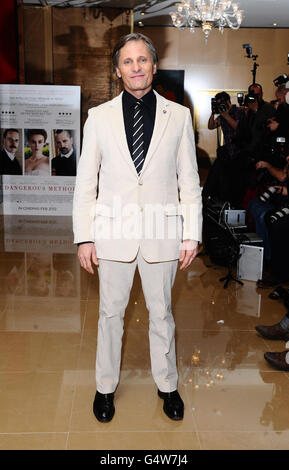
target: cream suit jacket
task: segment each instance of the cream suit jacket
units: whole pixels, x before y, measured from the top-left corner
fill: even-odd
[[[179,259],[181,240],[188,239],[200,241],[202,228],[202,206],[193,130],[189,109],[166,99],[155,92],[157,103],[154,129],[150,144],[140,176],[137,173],[128,148],[122,109],[122,93],[111,101],[90,109],[84,128],[83,144],[77,174],[73,205],[73,214],[74,242],[94,241],[98,258],[128,262],[135,258],[139,248],[147,262],[158,262]]]

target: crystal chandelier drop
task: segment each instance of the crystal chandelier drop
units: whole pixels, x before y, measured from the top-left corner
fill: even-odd
[[[188,28],[193,33],[196,26],[201,26],[205,36],[206,44],[211,31],[214,27],[218,27],[221,33],[223,33],[224,27],[227,26],[233,29],[239,29],[243,18],[243,11],[239,10],[239,5],[229,0],[183,0],[177,4],[177,11],[170,13],[172,20],[174,26],[180,29]]]

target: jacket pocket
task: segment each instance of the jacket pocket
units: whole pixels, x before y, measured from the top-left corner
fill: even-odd
[[[167,216],[175,216],[182,215],[181,208],[181,206],[179,205],[175,206],[177,205],[171,204],[167,204],[164,209],[164,214]]]
[[[104,204],[96,204],[95,209],[95,215],[99,215],[104,217],[113,218],[115,217],[115,215],[112,208],[108,205]]]

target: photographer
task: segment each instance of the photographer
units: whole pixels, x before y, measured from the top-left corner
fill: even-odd
[[[276,111],[273,105],[263,100],[263,90],[261,84],[251,84],[248,89],[248,94],[245,98],[245,111],[243,115],[238,128],[237,139],[242,151],[243,157],[248,160],[249,165],[251,160],[257,162],[264,151],[264,146],[269,143],[271,138],[269,129],[267,128],[268,120],[274,117],[276,113]]]
[[[239,192],[236,188],[236,160],[238,156],[238,148],[234,141],[235,136],[242,113],[242,109],[236,106],[231,104],[231,99],[229,94],[224,91],[217,94],[212,101],[212,111],[208,123],[208,129],[213,130],[220,126],[223,132],[225,144],[217,148],[217,157],[209,173],[203,189],[203,197],[214,196],[224,201],[228,201],[235,205],[239,205]],[[220,116],[215,118],[216,113]]]
[[[241,117],[242,112],[241,108],[231,104],[231,99],[229,94],[224,91],[219,93],[215,97],[215,99],[212,103],[212,110],[211,115],[208,122],[208,129],[213,130],[220,126],[224,135],[225,144],[222,148],[222,153],[230,158],[234,158],[234,155],[237,149],[235,145],[232,140],[236,133],[237,128]],[[215,114],[219,114],[219,115],[215,120]]]
[[[277,136],[289,136],[289,104],[286,103],[286,97],[288,90],[285,84],[280,84],[276,90],[275,94],[278,105],[276,112],[276,116],[274,118],[270,118],[268,123],[268,127],[273,134]]]
[[[282,195],[276,194],[275,187],[271,186],[264,194],[249,201],[248,206],[248,210],[251,214],[254,220],[256,233],[263,239],[264,247],[264,259],[268,262],[271,258],[271,246],[265,217],[268,213],[278,209],[282,203]],[[271,185],[275,182],[285,183],[287,179],[289,157],[286,158],[283,169],[275,167],[269,162],[261,160],[256,163],[256,168],[257,172],[266,170],[267,176],[271,177]]]

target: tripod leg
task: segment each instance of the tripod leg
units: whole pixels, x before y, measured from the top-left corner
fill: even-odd
[[[244,285],[244,283],[238,279],[232,276],[231,272],[229,272],[228,275],[221,278],[218,280],[221,282],[225,281],[224,288],[227,288],[230,281],[234,281],[241,285]]]

